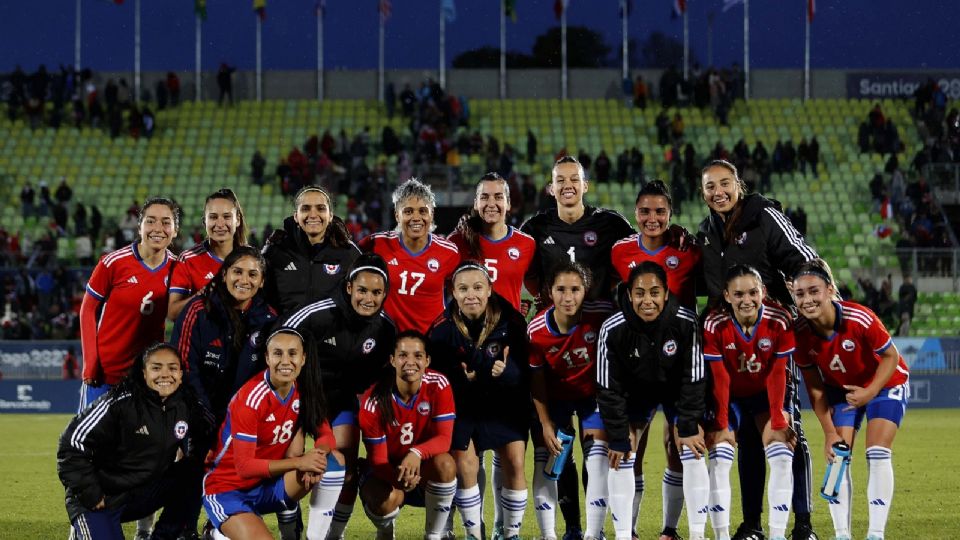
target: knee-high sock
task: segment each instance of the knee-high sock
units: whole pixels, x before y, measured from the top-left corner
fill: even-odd
[[[345,529],[353,513],[355,499],[349,503],[339,502],[335,504],[331,523],[327,535],[327,540],[338,540],[343,538]]]
[[[665,469],[662,481],[662,490],[663,508],[662,512],[663,520],[663,527],[676,528],[684,505],[683,480],[684,473]]]
[[[327,536],[344,481],[345,473],[344,467],[334,459],[328,459],[328,468],[321,478],[320,484],[314,487],[311,494],[307,528],[306,540],[324,540]]]
[[[502,513],[503,504],[502,503],[502,472],[499,455],[493,451],[492,464],[492,488],[494,505],[493,506],[494,525],[499,525],[503,523],[504,519]]]
[[[527,502],[528,494],[526,489],[521,490],[517,490],[502,488],[501,492],[502,514],[504,531],[503,533],[504,537],[508,538],[519,535],[522,524],[523,517]]]
[[[645,489],[645,479],[642,473],[638,475],[635,474],[634,483],[634,497],[632,507],[632,521],[635,532],[639,524],[638,519],[639,521],[640,510]]]
[[[480,538],[482,513],[481,506],[481,497],[479,487],[480,486],[476,485],[470,488],[457,490],[454,502],[459,510],[467,533]]]
[[[547,479],[542,472],[548,460],[549,452],[545,447],[537,447],[534,451],[533,489],[534,497],[535,513],[541,536],[547,540],[556,540],[555,521],[555,513],[557,505],[557,482]]]
[[[770,474],[768,483],[767,494],[769,509],[769,532],[772,537],[779,537],[784,536],[789,518],[793,492],[793,472],[792,468],[794,453],[786,444],[779,442],[773,442],[765,447],[767,463],[770,469]]]
[[[373,513],[363,504],[364,511],[377,530],[377,537],[392,537],[395,521],[400,511],[400,507],[387,514],[382,516]]]
[[[616,540],[631,540],[632,526],[628,516],[632,516],[632,501],[634,493],[633,485],[633,469],[635,462],[635,454],[629,460],[625,459],[621,461],[618,469],[609,469],[607,479],[609,504],[616,536]]]
[[[680,452],[680,457],[683,468],[683,493],[686,504],[690,540],[703,539],[708,514],[709,494],[710,487],[705,455],[698,459],[685,445]]]
[[[294,509],[277,512],[277,522],[281,540],[300,540],[300,536],[303,529],[303,524],[301,510],[298,504]]]
[[[558,502],[567,530],[580,530],[580,518],[579,493],[580,489],[576,464],[571,451],[567,463],[564,467],[558,480]]]
[[[138,520],[137,521],[137,532],[145,532],[149,533],[153,528],[155,520],[156,514],[152,514]]]
[[[450,514],[457,484],[456,479],[446,483],[427,481],[425,488],[425,509],[426,513],[425,528],[425,537],[429,540],[439,540],[444,530],[447,520],[447,516]]]
[[[587,483],[585,497],[586,505],[585,509],[586,521],[585,536],[599,537],[602,531],[607,511],[608,501],[608,484],[607,479],[609,468],[608,446],[605,441],[589,441],[584,444],[585,467],[588,472],[589,482]]]
[[[868,480],[867,493],[869,509],[869,517],[868,534],[883,538],[888,515],[894,492],[894,474],[892,464],[892,449],[877,446],[872,446],[866,449],[868,468]]]
[[[837,500],[829,502],[829,507],[835,531],[835,537],[850,537],[851,525],[851,504],[852,496],[851,463],[847,467],[837,495]]]
[[[731,495],[730,472],[734,461],[735,451],[732,445],[724,442],[716,445],[710,452],[709,470],[711,491],[710,496],[710,518],[717,540],[729,540]]]

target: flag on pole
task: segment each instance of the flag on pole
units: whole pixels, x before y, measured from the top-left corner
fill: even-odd
[[[554,5],[554,11],[556,19],[560,20],[564,12],[569,6],[569,0],[555,0]]]
[[[324,17],[325,15],[326,4],[326,0],[320,0],[315,3],[315,15],[318,17]]]
[[[378,11],[382,19],[385,21],[389,19],[392,13],[392,0],[379,0],[378,5]]]
[[[807,12],[808,22],[812,22],[814,18],[815,12],[815,0],[807,0]]]
[[[686,12],[687,8],[687,0],[673,0],[673,13],[674,17],[682,17],[685,12]]]
[[[194,10],[197,17],[204,21],[207,19],[206,0],[194,0]]]
[[[266,16],[265,8],[266,4],[266,0],[253,0],[253,8],[255,12],[261,21],[265,20]]]
[[[456,10],[454,0],[442,0],[442,8],[446,21],[451,23],[456,20]]]
[[[515,23],[517,22],[516,5],[516,0],[504,0],[504,15],[509,18]]]
[[[722,11],[725,12],[730,10],[738,5],[743,3],[743,0],[723,0],[723,4]]]

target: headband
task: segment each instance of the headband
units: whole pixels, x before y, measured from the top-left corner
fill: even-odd
[[[827,273],[823,270],[819,268],[814,267],[814,268],[805,269],[799,272],[794,275],[794,280],[795,280],[802,276],[806,275],[810,275],[815,276],[820,278],[829,285],[833,285],[833,281]]]
[[[482,272],[485,276],[489,282],[491,279],[487,269],[479,264],[473,263],[466,263],[455,269],[452,275],[451,274],[451,279],[459,273],[465,271],[470,270],[474,270]]]
[[[368,265],[357,267],[348,274],[347,281],[352,281],[357,274],[363,271],[368,271],[373,272],[382,276],[385,281],[389,281],[386,272],[376,266]]]
[[[265,343],[270,341],[274,337],[282,333],[291,334],[295,335],[300,338],[302,343],[306,344],[306,341],[303,336],[300,332],[293,328],[287,327],[282,327],[270,334]]]

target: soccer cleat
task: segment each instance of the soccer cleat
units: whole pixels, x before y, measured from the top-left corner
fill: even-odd
[[[376,540],[395,540],[394,531],[394,523],[392,522],[388,525],[377,529],[376,534]]]
[[[491,540],[504,540],[504,531],[502,523],[499,523],[494,525],[494,530],[491,535]]]
[[[809,524],[796,524],[790,534],[790,540],[818,540],[820,539]]]
[[[676,529],[666,527],[660,532],[659,540],[683,540],[683,538]]]
[[[732,540],[767,540],[762,530],[752,528],[745,523],[741,523],[736,532],[732,537]]]
[[[583,540],[583,535],[582,530],[578,529],[571,529],[567,530],[561,540]]]
[[[151,534],[151,532],[147,531],[137,531],[135,535],[134,540],[150,540]]]
[[[871,534],[867,536],[866,540],[883,540],[883,538],[879,536]]]
[[[455,540],[456,538],[455,532],[451,529],[448,529],[443,532],[441,536],[441,540]],[[466,540],[468,540],[472,537],[468,536]]]

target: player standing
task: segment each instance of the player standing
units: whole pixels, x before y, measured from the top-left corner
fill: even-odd
[[[444,308],[444,283],[459,261],[459,254],[456,246],[451,242],[431,232],[434,227],[433,220],[436,203],[431,187],[415,179],[410,179],[398,186],[392,197],[398,226],[396,231],[375,233],[362,239],[359,246],[363,251],[378,253],[387,263],[391,290],[386,299],[384,310],[393,321],[400,332],[411,328],[425,334],[434,319],[441,314]]]
[[[833,444],[844,441],[851,450],[863,418],[867,417],[866,454],[868,466],[867,497],[869,504],[868,540],[882,540],[894,493],[894,478],[891,447],[904,415],[909,395],[908,369],[884,325],[870,309],[852,302],[835,300],[836,290],[830,269],[821,259],[801,264],[794,276],[793,291],[801,317],[796,324],[797,362],[801,368],[813,406],[825,434],[825,452],[828,459],[834,458]],[[848,467],[835,503],[829,505],[837,540],[851,539],[851,512],[852,486]]]

